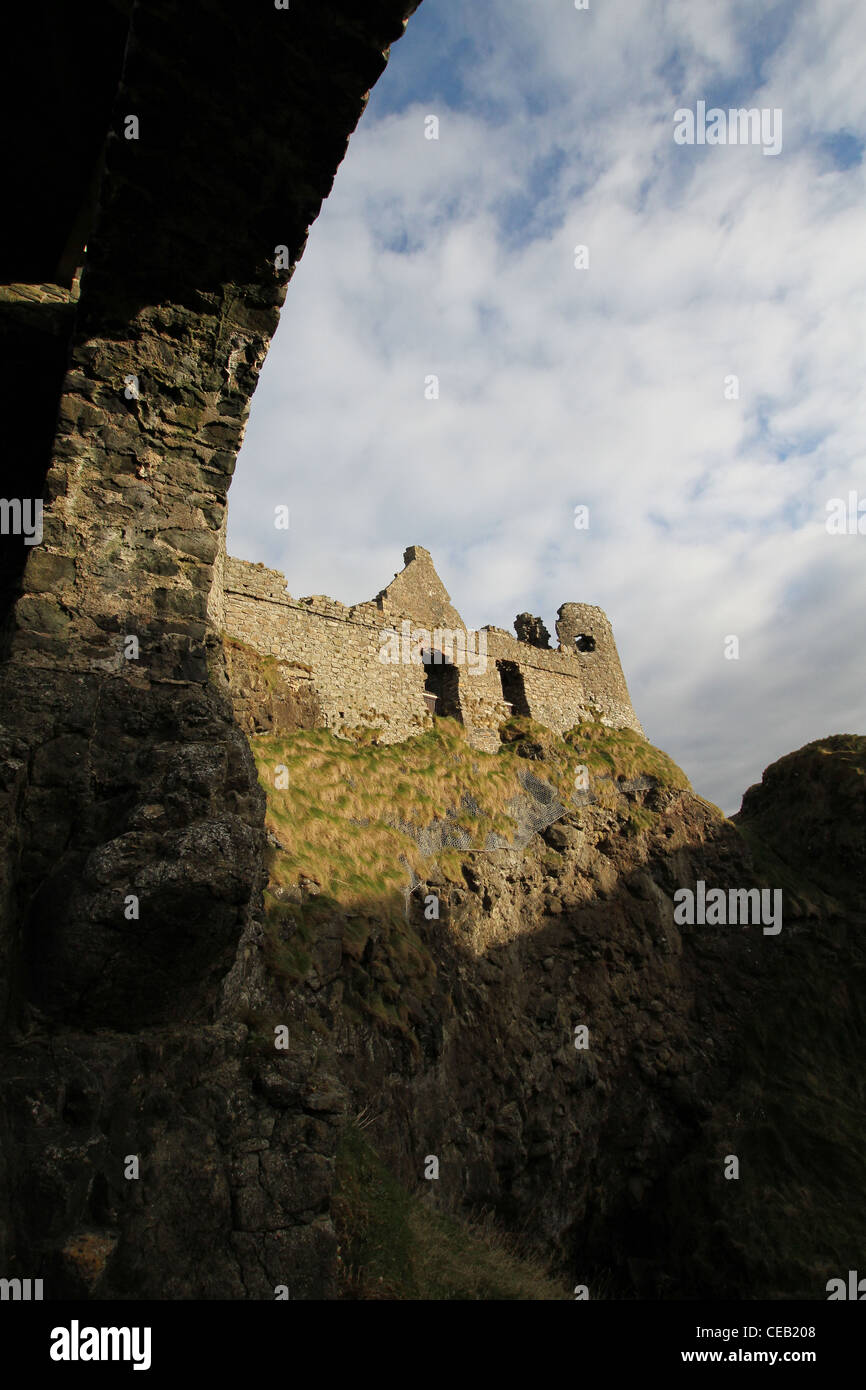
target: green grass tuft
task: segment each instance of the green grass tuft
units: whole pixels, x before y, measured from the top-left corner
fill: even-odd
[[[533,1300],[565,1301],[572,1296],[568,1286],[550,1277],[539,1260],[517,1249],[515,1242],[489,1224],[482,1225],[436,1210],[431,1204],[432,1191],[412,1195],[391,1174],[356,1125],[345,1128],[338,1150],[332,1212],[339,1239],[338,1265],[342,1298],[360,1300]]]

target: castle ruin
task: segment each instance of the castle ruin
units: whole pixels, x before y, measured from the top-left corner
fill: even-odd
[[[338,734],[361,728],[378,729],[384,742],[399,742],[430,727],[435,717],[454,717],[464,725],[470,743],[484,752],[499,747],[499,726],[511,715],[526,715],[560,735],[589,718],[644,733],[631,704],[609,620],[600,608],[580,603],[563,603],[558,612],[556,649],[541,619],[523,613],[515,621],[516,637],[494,626],[468,630],[437,573],[429,552],[417,544],[404,551],[405,568],[373,599],[350,607],[323,595],[293,599],[281,572],[226,556],[223,550],[217,561],[208,612],[213,626],[278,661],[289,688],[316,694],[324,724]]]

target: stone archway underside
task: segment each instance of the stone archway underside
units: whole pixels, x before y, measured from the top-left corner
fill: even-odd
[[[244,1219],[244,1177],[226,1198],[218,1233],[188,1230],[187,1212],[203,1199],[201,1152],[224,1142],[210,1113],[178,1119],[199,1157],[185,1167],[152,1161],[148,1204],[123,1202],[117,1117],[131,1085],[158,1130],[158,1092],[178,1094],[203,1071],[237,1067],[231,1011],[243,986],[239,941],[253,939],[262,883],[263,801],[249,750],[224,692],[207,678],[220,654],[205,617],[229,483],[252,397],[293,269],[373,86],[418,0],[293,0],[289,10],[228,0],[104,0],[71,21],[60,3],[39,7],[38,50],[47,93],[28,115],[6,193],[16,208],[0,301],[0,344],[10,364],[27,357],[37,377],[24,412],[15,398],[28,374],[5,372],[9,496],[44,497],[44,543],[6,551],[0,743],[0,1025],[19,1045],[0,1056],[0,1100],[9,1118],[0,1163],[0,1268],[45,1272],[55,1295],[264,1297],[272,1274]],[[327,1240],[305,1227],[298,1247],[309,1296],[328,1292]],[[63,1175],[73,1119],[93,1133],[89,1156],[71,1189]],[[43,1097],[38,1136],[25,1095]],[[155,1052],[141,1031],[168,1029]],[[290,269],[275,270],[277,246],[287,246]],[[139,139],[124,139],[127,116],[138,117]],[[269,1245],[289,1245],[294,1217]],[[122,904],[133,893],[139,917],[126,919]],[[84,274],[71,283],[86,240]]]

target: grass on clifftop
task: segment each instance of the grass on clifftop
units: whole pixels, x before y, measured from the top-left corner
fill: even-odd
[[[517,718],[502,727],[503,744],[497,753],[482,753],[468,745],[463,727],[451,720],[437,720],[433,729],[399,744],[379,745],[368,732],[351,741],[321,729],[252,737],[251,744],[267,799],[266,825],[271,841],[268,887],[265,892],[266,938],[270,970],[291,986],[305,979],[316,964],[316,954],[336,915],[340,920],[341,954],[347,967],[344,1006],[412,1038],[411,1014],[434,987],[436,970],[428,947],[409,922],[408,897],[412,882],[426,882],[434,864],[446,882],[462,885],[467,856],[484,852],[491,832],[512,843],[519,825],[507,808],[512,799],[528,800],[519,775],[530,773],[553,788],[562,804],[580,814],[572,798],[579,767],[590,769],[590,789],[605,806],[617,804],[614,779],[647,774],[673,787],[688,787],[686,779],[670,760],[635,734],[588,723],[563,739],[527,719]],[[436,824],[460,835],[462,846],[424,854],[422,830]],[[653,813],[633,800],[623,818],[624,833],[636,834],[652,823]],[[370,940],[377,944],[375,973],[365,966]]]
[[[252,745],[268,800],[266,825],[282,848],[272,867],[272,880],[283,885],[309,878],[319,890],[347,907],[359,907],[402,892],[412,870],[423,876],[426,858],[413,837],[400,823],[420,830],[437,820],[448,821],[449,829],[467,834],[473,847],[482,848],[491,830],[510,838],[516,826],[505,810],[506,803],[521,791],[514,761],[480,753],[468,746],[460,725],[442,720],[430,731],[399,744],[381,745],[335,737],[329,730],[312,730],[284,736],[254,738]]]
[[[582,765],[588,769],[591,789],[603,803],[615,800],[616,781],[646,775],[671,788],[691,789],[686,777],[670,758],[630,730],[613,730],[599,724],[583,724],[562,738],[526,718],[512,718],[502,728],[503,746],[491,755],[469,746],[463,728],[453,720],[438,720],[433,729],[399,744],[378,745],[363,739],[351,741],[321,729],[279,736],[264,735],[253,738],[252,746],[268,801],[266,825],[279,847],[271,867],[271,883],[283,888],[306,879],[322,893],[349,908],[402,896],[412,870],[423,878],[429,861],[406,826],[419,831],[437,821],[468,838],[467,850],[442,851],[435,857],[447,875],[450,867],[459,877],[459,861],[468,850],[483,851],[491,831],[511,842],[518,826],[506,808],[512,799],[524,795],[518,774],[529,772],[551,785],[564,805],[572,809],[576,774]]]
[[[550,1278],[538,1260],[517,1250],[514,1243],[500,1232],[436,1210],[426,1198],[434,1196],[435,1181],[425,1185],[432,1190],[422,1196],[411,1194],[397,1182],[357,1127],[345,1129],[338,1151],[332,1211],[340,1245],[338,1259],[341,1296],[346,1299],[377,1300],[527,1300],[564,1301],[572,1297],[569,1287]]]
[[[567,746],[579,752],[583,763],[588,767],[590,778],[607,775],[615,781],[632,779],[642,776],[652,777],[662,785],[672,789],[693,790],[685,774],[666,753],[656,748],[631,729],[611,729],[599,723],[584,723],[567,733],[564,740]]]

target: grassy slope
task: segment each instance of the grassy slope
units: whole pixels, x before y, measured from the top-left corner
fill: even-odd
[[[613,781],[650,774],[667,787],[690,788],[685,776],[667,756],[629,730],[611,730],[599,724],[584,724],[561,739],[527,719],[513,719],[503,728],[506,740],[496,754],[482,753],[468,746],[461,726],[450,720],[438,721],[433,730],[402,743],[383,746],[336,737],[324,729],[279,737],[259,736],[251,742],[268,800],[267,827],[280,846],[271,867],[271,882],[282,887],[306,878],[343,907],[359,907],[402,893],[412,870],[423,875],[425,859],[412,836],[388,822],[398,820],[420,828],[438,819],[469,835],[473,849],[482,850],[491,831],[512,839],[517,825],[506,809],[509,801],[522,793],[518,772],[532,770],[553,786],[565,806],[571,804],[578,767],[588,767],[591,789],[604,801],[613,796]],[[518,751],[530,741],[544,748],[544,765],[535,768]],[[459,869],[459,852],[439,856],[441,867]]]

